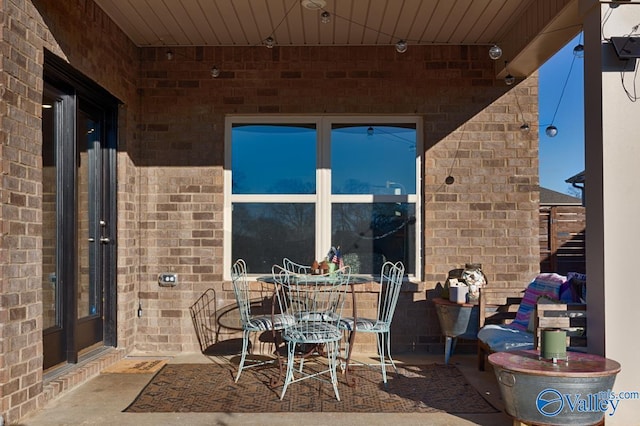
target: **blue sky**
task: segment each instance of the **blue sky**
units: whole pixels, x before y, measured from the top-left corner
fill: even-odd
[[[539,79],[539,140],[540,186],[566,194],[575,195],[580,193],[571,193],[571,185],[566,183],[566,179],[584,170],[584,152],[583,69],[584,59],[577,58],[574,60],[573,49],[581,40],[579,35],[540,67]],[[559,129],[557,135],[551,138],[546,135],[545,130],[551,123]]]

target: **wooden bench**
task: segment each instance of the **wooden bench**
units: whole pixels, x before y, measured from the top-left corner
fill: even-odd
[[[539,349],[541,330],[547,328],[560,328],[567,331],[567,350],[586,352],[587,341],[586,324],[587,311],[586,304],[544,303],[538,303],[532,313],[534,330],[532,334],[533,340],[533,347]],[[480,292],[479,307],[479,329],[489,324],[508,324],[513,321],[522,300],[524,290],[483,288]],[[494,351],[484,341],[478,340],[478,370],[484,371],[486,357]]]
[[[513,321],[523,297],[524,291],[511,288],[488,288],[484,287],[480,289],[479,304],[479,329],[489,324],[508,324]],[[478,370],[484,371],[486,358],[492,351],[490,347],[480,340],[478,340]]]
[[[534,338],[534,347],[539,349],[541,330],[548,328],[564,329],[567,333],[567,350],[586,352],[587,346],[587,313],[586,304],[538,303],[534,312],[535,329]]]

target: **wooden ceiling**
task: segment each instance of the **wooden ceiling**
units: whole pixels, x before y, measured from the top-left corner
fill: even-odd
[[[394,45],[400,40],[406,40],[407,44],[450,44],[489,45],[504,38],[535,0],[94,0],[139,47],[167,46],[252,46],[261,44],[270,36],[278,46],[375,45]],[[330,23],[321,23],[322,12],[330,13]]]

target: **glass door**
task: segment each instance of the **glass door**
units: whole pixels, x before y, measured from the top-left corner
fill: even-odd
[[[43,320],[44,369],[64,363],[75,363],[82,354],[96,348],[115,344],[115,224],[112,220],[115,216],[115,107],[100,104],[99,99],[83,96],[66,86],[56,87],[47,83],[43,100],[42,122],[43,136],[42,152],[43,166]]]

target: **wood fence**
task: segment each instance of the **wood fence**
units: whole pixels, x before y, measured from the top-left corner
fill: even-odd
[[[554,272],[565,275],[569,272],[575,272],[586,273],[585,266],[585,233],[586,223],[585,208],[581,206],[541,206],[539,218],[540,268],[540,272]]]

